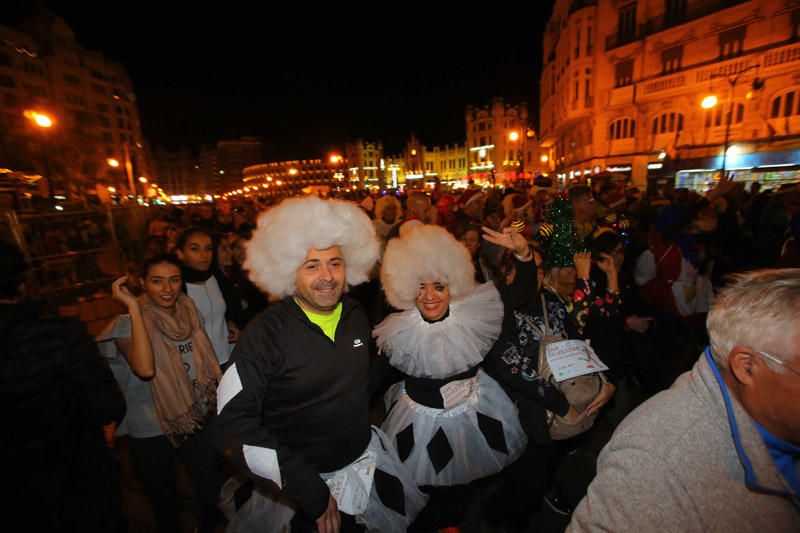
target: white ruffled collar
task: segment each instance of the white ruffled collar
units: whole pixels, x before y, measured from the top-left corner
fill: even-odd
[[[373,330],[379,349],[388,356],[391,365],[406,374],[416,377],[443,379],[463,372],[479,364],[486,355],[501,332],[503,317],[503,305],[497,290],[491,282],[479,285],[471,294],[450,304],[449,315],[443,320],[431,323],[424,320],[416,308],[393,314],[386,318]]]

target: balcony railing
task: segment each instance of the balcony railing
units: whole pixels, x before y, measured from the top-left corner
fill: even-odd
[[[697,0],[688,4],[685,14],[662,15],[648,19],[645,23],[638,25],[635,33],[623,35],[616,33],[611,34],[606,37],[605,50],[607,51],[665,30],[712,14],[724,9],[744,3],[749,0]]]

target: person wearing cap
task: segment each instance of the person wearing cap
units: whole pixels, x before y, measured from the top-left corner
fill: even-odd
[[[680,376],[671,387],[645,402],[622,422],[599,456],[596,476],[576,510],[567,531],[738,531],[767,532],[800,531],[800,327],[800,268],[755,271],[736,275],[728,286],[721,290],[706,320],[710,343],[690,371]]]
[[[458,210],[455,215],[452,223],[449,228],[452,233],[457,235],[463,234],[465,227],[472,225],[482,225],[483,219],[484,208],[486,204],[486,195],[479,189],[466,189],[461,195],[458,201]]]
[[[403,373],[405,379],[391,387],[384,397],[389,412],[382,426],[418,484],[432,495],[431,502],[416,526],[426,529],[457,525],[469,500],[468,483],[498,472],[515,460],[525,448],[527,441],[519,422],[516,408],[501,387],[481,369],[480,365],[500,332],[504,314],[504,301],[492,282],[477,284],[469,251],[443,228],[429,225],[416,228],[388,243],[381,271],[381,279],[389,304],[402,311],[386,317],[374,330],[379,348],[391,366]],[[512,250],[529,263],[531,258],[526,241],[511,228],[503,234],[484,227],[488,240]],[[529,272],[522,281],[531,283],[536,274]]]
[[[256,483],[251,497],[233,516],[228,531],[281,531],[291,523],[292,531],[338,532],[362,525],[370,531],[405,531],[426,501],[382,432],[370,425],[367,381],[369,361],[370,325],[360,305],[345,294],[346,285],[364,282],[377,258],[379,245],[369,218],[353,203],[308,197],[287,200],[261,215],[248,247],[245,265],[253,282],[268,292],[285,298],[254,318],[242,334],[218,390],[217,447],[244,474]]]

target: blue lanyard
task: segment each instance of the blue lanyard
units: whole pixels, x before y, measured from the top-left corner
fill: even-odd
[[[731,428],[733,440],[736,450],[745,472],[745,485],[752,490],[768,494],[776,495],[792,499],[792,496],[787,492],[761,486],[756,480],[755,472],[750,461],[743,448],[739,434],[738,425],[734,415],[730,398],[728,392],[718,368],[711,355],[710,346],[705,349],[704,355],[715,376],[721,391],[726,409],[728,420]]]

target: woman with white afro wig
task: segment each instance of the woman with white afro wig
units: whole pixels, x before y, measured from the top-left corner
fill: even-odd
[[[303,263],[310,248],[322,250],[334,246],[339,246],[344,258],[346,270],[345,279],[348,285],[354,286],[367,281],[369,273],[378,258],[379,245],[371,222],[359,207],[352,203],[338,200],[323,200],[315,196],[287,199],[275,207],[263,213],[259,218],[251,240],[247,244],[247,257],[244,265],[252,282],[265,291],[282,298],[294,294],[297,270]]]
[[[373,330],[379,348],[390,364],[405,374],[405,380],[390,387],[385,397],[388,413],[382,428],[396,446],[399,456],[424,491],[448,500],[447,492],[461,491],[458,499],[463,499],[467,487],[453,488],[496,473],[517,459],[526,447],[527,440],[518,418],[517,409],[497,382],[480,369],[480,364],[500,334],[504,315],[504,305],[499,292],[492,283],[475,284],[473,262],[465,247],[440,226],[425,225],[416,227],[389,242],[383,260],[381,279],[389,304],[404,311],[390,315]],[[525,261],[530,253],[524,240],[513,228],[502,234],[485,227],[486,240],[516,251]],[[424,527],[443,527],[458,522],[460,509],[447,519],[452,523],[425,523]],[[425,510],[417,521],[425,520]],[[438,503],[429,503],[429,509]]]

